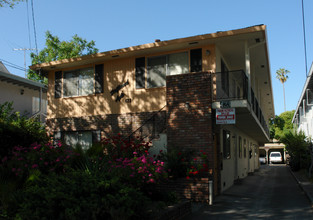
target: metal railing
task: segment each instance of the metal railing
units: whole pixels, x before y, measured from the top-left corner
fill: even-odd
[[[158,137],[158,135],[166,129],[166,115],[163,119],[160,115],[162,112],[166,107],[166,105],[159,110],[160,111],[155,112],[152,116],[142,123],[142,125],[131,133],[127,138],[129,141],[135,137],[135,136],[139,136],[142,139],[146,141],[151,141],[156,138]]]
[[[220,72],[215,74],[216,76],[216,96],[217,100],[238,100],[247,99],[248,97],[248,79],[244,71],[242,70],[238,70],[236,71]]]
[[[267,135],[269,135],[269,129],[267,124],[265,120],[257,98],[252,88],[251,88],[248,88],[248,78],[243,70],[238,70],[236,71],[232,71],[215,73],[216,77],[216,101],[231,100],[248,100],[251,106],[251,109],[255,114]],[[250,89],[250,100],[248,97],[248,93],[249,89]]]

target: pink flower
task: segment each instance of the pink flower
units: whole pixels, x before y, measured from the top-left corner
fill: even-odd
[[[151,178],[151,179],[148,180],[148,183],[155,183],[155,180]]]
[[[37,168],[39,166],[37,164],[33,164],[32,167],[33,168]]]

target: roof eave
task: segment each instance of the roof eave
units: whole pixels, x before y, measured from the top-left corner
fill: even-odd
[[[214,33],[176,39],[156,42],[135,46],[114,50],[104,52],[95,54],[87,55],[79,57],[60,60],[47,63],[37,64],[30,66],[30,69],[37,71],[40,70],[45,71],[49,71],[54,68],[57,69],[61,66],[72,65],[70,64],[76,63],[78,64],[90,61],[99,60],[99,61],[106,58],[113,58],[119,55],[125,54],[138,51],[164,47],[168,46],[182,43],[187,42],[199,41],[204,40],[224,37],[236,35],[256,32],[261,31],[266,31],[266,25],[257,25],[249,27],[240,29],[226,31],[222,31]]]

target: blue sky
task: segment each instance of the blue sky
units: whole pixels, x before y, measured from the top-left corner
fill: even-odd
[[[48,29],[53,35],[57,35],[62,40],[69,40],[75,34],[90,41],[94,40],[100,52],[153,42],[156,39],[166,40],[235,29],[261,24],[267,25],[268,40],[275,108],[275,114],[278,115],[284,111],[283,102],[283,92],[281,83],[275,78],[277,69],[285,68],[290,71],[289,78],[285,84],[286,92],[286,109],[291,110],[295,109],[306,78],[304,55],[301,0],[195,0],[191,1],[183,0],[161,0],[157,1],[143,0],[116,0],[112,1],[102,0],[85,1],[79,0],[33,0],[36,29],[37,43],[39,51],[45,47],[45,33]],[[28,30],[27,13],[27,3],[19,3],[14,9],[6,8],[0,8],[0,60],[5,60],[22,67],[24,66],[24,53],[20,51],[14,51],[13,48],[35,48],[35,41],[31,13],[31,5],[29,0],[30,34]],[[304,0],[307,46],[308,70],[313,60],[313,12],[313,0]],[[24,72],[17,69],[7,67],[10,72],[20,76],[24,76]],[[28,52],[26,56],[27,67],[31,64]],[[31,43],[28,36],[31,35]]]

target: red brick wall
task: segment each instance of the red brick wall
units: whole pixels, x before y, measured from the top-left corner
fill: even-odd
[[[178,197],[181,199],[187,199],[196,202],[202,202],[209,203],[209,178],[200,178],[194,177],[196,178],[185,179],[187,178],[181,178],[173,180],[169,180],[166,182],[157,186],[161,189],[167,192],[176,192]]]
[[[179,75],[167,76],[166,80],[167,86],[167,107],[168,111],[167,116],[167,131],[168,149],[172,148],[187,149],[192,149],[196,152],[200,152],[200,150],[208,154],[209,163],[209,167],[213,169],[213,143],[212,120],[212,111],[211,107],[212,105],[211,74],[207,72],[203,72],[199,73],[192,73]]]
[[[102,136],[111,135],[115,135],[121,133],[124,137],[129,135],[136,130],[141,127],[141,129],[133,135],[136,136],[150,136],[154,134],[158,134],[166,129],[166,111],[161,111],[159,112],[143,112],[139,113],[117,114],[90,116],[67,118],[55,118],[47,120],[47,128],[50,135],[57,131],[72,131],[95,130],[101,130],[104,135]]]

